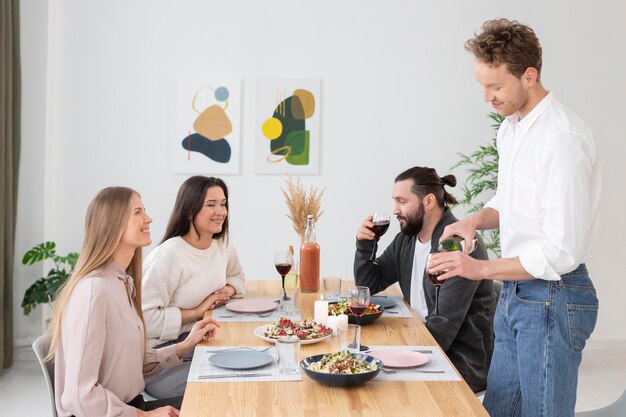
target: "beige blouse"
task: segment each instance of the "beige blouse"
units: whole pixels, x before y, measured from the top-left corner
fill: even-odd
[[[134,289],[131,278],[116,262],[111,261],[94,271],[80,281],[73,290],[62,317],[61,337],[55,351],[55,400],[59,417],[74,416],[78,417],[123,416],[136,416],[136,409],[126,404],[144,390],[144,377],[152,377],[166,369],[182,363],[176,354],[176,346],[172,345],[158,350],[149,349],[144,353],[144,330],[141,321],[129,299],[129,294],[134,300]],[[158,366],[147,375],[142,374],[143,364],[158,362]]]

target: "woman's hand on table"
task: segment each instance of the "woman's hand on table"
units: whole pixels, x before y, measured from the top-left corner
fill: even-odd
[[[232,285],[228,284],[225,285],[225,286],[215,292],[215,294],[224,294],[228,295],[229,298],[234,296],[236,294],[236,290]]]
[[[211,310],[229,301],[231,297],[225,292],[220,292],[219,291],[211,294],[204,299],[195,309],[197,318],[201,319],[206,311]]]
[[[211,318],[206,318],[199,321],[194,324],[187,337],[184,341],[177,344],[176,353],[180,356],[186,353],[192,352],[197,344],[204,341],[209,341],[215,337],[217,330],[221,326],[219,322]]]

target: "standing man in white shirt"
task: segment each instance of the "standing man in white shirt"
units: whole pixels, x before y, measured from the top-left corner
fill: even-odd
[[[558,101],[541,83],[542,50],[534,31],[526,25],[504,19],[485,21],[481,32],[464,45],[475,56],[474,73],[484,92],[484,100],[506,118],[498,131],[499,172],[497,192],[481,211],[447,227],[442,236],[459,235],[467,240],[473,238],[476,230],[500,228],[502,259],[478,261],[459,251],[435,255],[427,267],[433,272],[441,272],[440,280],[459,275],[471,279],[501,279],[504,284],[494,323],[495,343],[484,404],[491,416],[511,416],[554,417],[574,415],[578,369],[586,341],[595,327],[598,305],[594,287],[585,266],[597,221],[601,182],[598,160],[592,133],[580,118]]]

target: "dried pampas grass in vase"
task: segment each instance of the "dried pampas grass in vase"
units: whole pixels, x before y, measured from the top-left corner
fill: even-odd
[[[288,175],[286,180],[287,186],[287,190],[281,189],[285,198],[289,212],[287,216],[292,221],[293,227],[302,242],[304,238],[305,224],[306,218],[308,214],[312,214],[316,223],[323,213],[321,210],[321,201],[324,191],[312,185],[308,191],[304,189],[299,176],[295,182],[292,177]]]

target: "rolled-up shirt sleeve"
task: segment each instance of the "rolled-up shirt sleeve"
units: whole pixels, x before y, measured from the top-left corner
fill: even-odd
[[[484,208],[490,208],[500,212],[500,200],[498,191],[498,187],[496,185],[496,191],[494,195],[490,200],[485,203]],[[500,150],[500,148],[499,150],[498,145],[501,135],[503,134],[503,130],[502,129],[498,131],[498,137],[496,142],[496,146],[499,154]],[[498,177],[498,185],[501,181],[501,177],[500,176],[501,172],[499,170]]]
[[[486,204],[485,202],[484,208],[489,208],[493,209],[497,211],[501,211],[499,209],[499,197],[497,191],[496,193]]]
[[[593,209],[588,196],[592,195],[591,184],[592,169],[596,158],[596,152],[593,144],[586,141],[581,137],[571,134],[560,134],[552,137],[546,142],[538,168],[542,174],[537,181],[538,196],[544,214],[542,224],[545,237],[541,240],[527,246],[519,255],[520,262],[526,271],[535,277],[547,280],[559,280],[561,275],[574,269],[583,259],[593,220]]]

